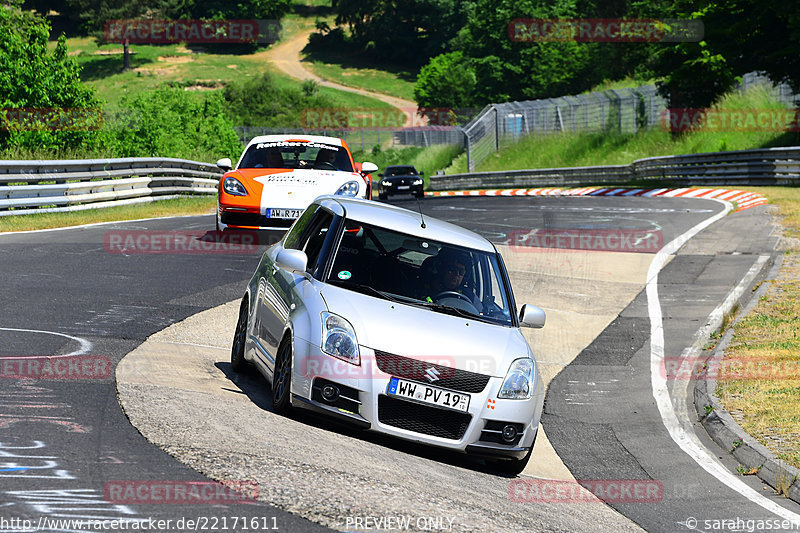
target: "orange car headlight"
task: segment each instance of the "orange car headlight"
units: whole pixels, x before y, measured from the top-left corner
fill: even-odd
[[[231,177],[226,177],[223,183],[223,189],[229,194],[239,196],[247,196],[247,191],[241,182],[235,178]]]

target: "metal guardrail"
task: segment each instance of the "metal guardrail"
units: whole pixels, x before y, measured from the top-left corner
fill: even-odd
[[[71,211],[173,198],[182,194],[216,194],[218,181],[223,172],[213,164],[173,158],[121,158],[114,159],[43,161],[0,161],[0,216],[48,212]]]
[[[526,170],[515,170],[430,176],[430,190],[437,191],[457,189],[484,188],[502,188],[555,187],[589,185],[619,185],[632,182],[645,186],[693,184],[738,186],[755,185],[797,185],[800,181],[800,147],[791,147],[657,157],[640,159],[629,165],[599,166]]]

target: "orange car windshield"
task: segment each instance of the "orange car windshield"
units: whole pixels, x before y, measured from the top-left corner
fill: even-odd
[[[238,168],[303,169],[309,169],[354,172],[348,152],[344,147],[319,143],[303,143],[288,141],[277,141],[279,142],[256,143],[250,146],[244,155]]]

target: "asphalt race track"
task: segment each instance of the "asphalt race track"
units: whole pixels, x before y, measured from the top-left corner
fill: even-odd
[[[576,479],[615,483],[635,479],[656,490],[648,499],[627,498],[608,507],[599,503],[536,501],[526,484],[524,494],[511,490],[521,482],[498,476],[479,461],[415,448],[338,427],[316,418],[283,419],[271,427],[245,427],[251,420],[233,413],[201,435],[186,433],[177,425],[159,428],[181,445],[151,444],[130,422],[120,407],[112,372],[100,373],[92,379],[0,379],[0,531],[72,531],[78,528],[46,521],[68,518],[121,519],[160,531],[217,530],[313,531],[325,524],[336,529],[366,531],[398,529],[398,524],[354,522],[351,517],[379,517],[376,511],[390,508],[414,518],[431,517],[411,529],[458,531],[501,530],[596,531],[643,530],[652,531],[731,531],[737,527],[715,527],[713,520],[780,519],[761,499],[786,509],[789,517],[800,514],[797,504],[773,497],[754,477],[738,478],[759,493],[758,499],[707,472],[670,436],[650,378],[653,343],[668,357],[677,357],[690,347],[711,313],[757,264],[767,268],[775,252],[770,219],[763,206],[725,216],[693,238],[667,261],[655,284],[663,320],[663,345],[651,342],[653,303],[644,288],[651,276],[620,280],[611,263],[591,263],[587,257],[637,256],[636,272],[645,272],[657,249],[612,250],[635,233],[655,234],[660,247],[723,210],[721,202],[686,198],[428,198],[420,204],[425,214],[457,223],[486,236],[514,257],[507,260],[516,294],[531,294],[525,301],[542,305],[564,327],[543,337],[539,349],[567,352],[572,338],[581,331],[580,315],[609,316],[574,357],[552,368],[543,425],[553,449]],[[141,253],[109,249],[109,235],[127,232],[207,231],[213,228],[212,215],[108,224],[66,230],[0,235],[4,289],[0,309],[0,355],[3,359],[80,354],[107,358],[113,366],[157,332],[192,316],[239,299],[260,253]],[[217,477],[235,462],[233,480],[259,480],[260,497],[241,502],[225,494],[199,504],[176,498],[114,498],[114,489],[136,483],[183,486]],[[216,367],[229,382],[231,404],[265,418],[273,416],[255,378],[236,381],[225,365],[223,352]],[[254,431],[276,447],[262,451],[263,466],[275,469],[272,488],[246,469],[260,466],[220,444],[226,439]],[[590,233],[589,248],[536,255],[529,229],[543,229],[545,234]],[[158,367],[159,379],[177,383],[162,405],[148,405],[154,420],[160,412],[197,412],[192,396],[179,389],[181,367]],[[336,508],[336,492],[326,492],[327,509],[317,501],[327,475],[333,483],[344,467],[348,462],[346,483],[360,499],[358,508]],[[736,468],[696,423],[691,427],[699,442],[732,473]],[[685,413],[686,380],[667,381],[674,413]],[[548,277],[526,277],[531,270],[520,266],[532,259],[550,263]],[[318,480],[319,486],[297,482],[286,499],[278,480]],[[204,440],[203,453],[184,445],[194,439]],[[604,279],[603,292],[593,291],[587,280]],[[548,477],[536,469],[523,482]],[[214,347],[230,343],[215,331]],[[580,238],[556,244],[581,248]],[[394,202],[416,210],[416,201]],[[574,333],[566,310],[574,310]],[[156,529],[152,520],[172,520]]]

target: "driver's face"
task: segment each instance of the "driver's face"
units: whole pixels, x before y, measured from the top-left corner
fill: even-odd
[[[464,265],[459,263],[449,263],[444,266],[443,279],[443,284],[446,290],[456,290],[461,284],[466,270]]]

